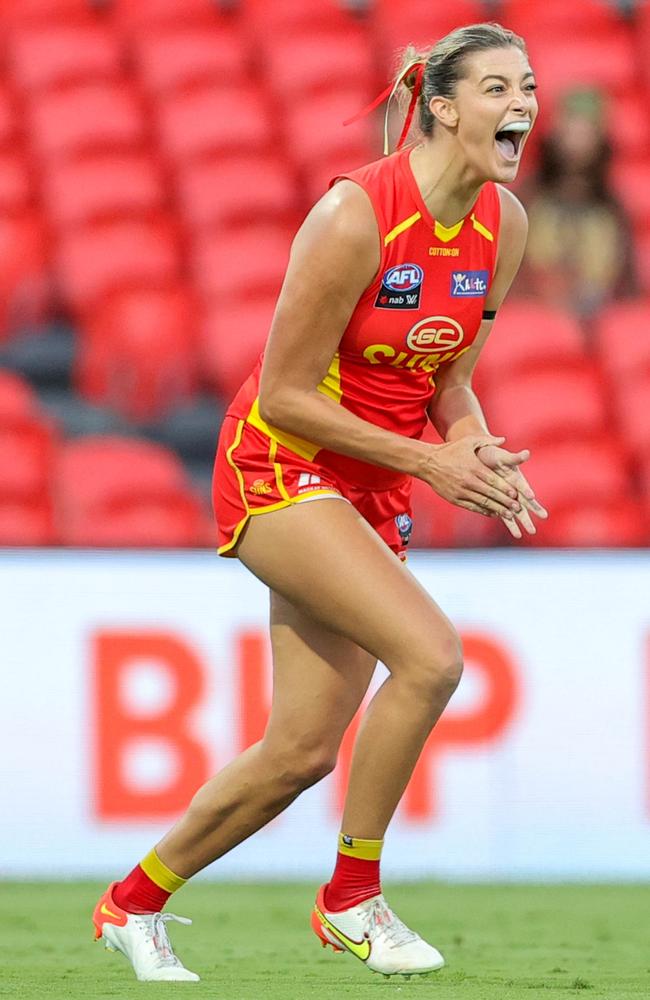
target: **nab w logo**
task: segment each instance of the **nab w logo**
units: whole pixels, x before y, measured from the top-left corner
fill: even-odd
[[[421,320],[412,327],[406,338],[407,345],[412,351],[428,353],[452,350],[459,346],[464,338],[464,331],[460,324],[449,317],[441,316],[434,316]]]

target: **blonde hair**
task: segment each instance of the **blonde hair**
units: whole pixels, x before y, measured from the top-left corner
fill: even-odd
[[[431,135],[436,121],[428,105],[434,96],[451,98],[455,95],[457,83],[465,77],[465,59],[469,54],[482,50],[515,46],[528,56],[524,39],[494,21],[460,27],[439,40],[429,51],[419,51],[413,46],[407,47],[402,56],[400,68],[395,80],[396,85],[408,68],[412,69],[401,82],[408,92],[412,94],[416,85],[418,64],[424,64],[422,89],[418,99],[419,127],[423,135]]]

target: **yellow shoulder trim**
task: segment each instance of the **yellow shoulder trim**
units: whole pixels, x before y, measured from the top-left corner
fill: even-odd
[[[392,229],[384,238],[384,246],[388,245],[396,238],[412,226],[421,219],[421,213],[418,211]]]
[[[476,219],[473,212],[470,217],[473,225],[473,228],[477,231],[489,241],[492,242],[494,241],[494,235],[481,223]]]
[[[445,226],[436,220],[434,227],[434,233],[437,239],[446,243],[457,237],[464,223],[464,218],[460,222],[450,227]]]

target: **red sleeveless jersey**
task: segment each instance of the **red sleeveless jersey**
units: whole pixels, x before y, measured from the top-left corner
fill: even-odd
[[[470,213],[452,227],[445,227],[429,214],[413,174],[407,149],[335,179],[353,180],[367,192],[375,211],[381,240],[381,261],[377,276],[359,300],[319,390],[361,418],[386,429],[413,438],[420,438],[427,422],[427,407],[435,391],[436,372],[465,353],[476,337],[495,268],[500,216],[499,193],[494,183],[485,183]],[[258,394],[262,358],[237,395],[227,412],[248,421],[272,439],[300,455],[330,470],[350,483],[374,489],[388,489],[405,478],[402,474],[337,454],[266,424],[259,415]]]

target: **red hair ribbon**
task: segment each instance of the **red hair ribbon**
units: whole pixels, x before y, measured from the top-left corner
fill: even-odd
[[[418,99],[422,91],[423,79],[426,63],[420,59],[409,64],[398,77],[394,84],[388,86],[372,103],[350,118],[343,122],[344,126],[352,124],[373,111],[387,99],[387,104],[384,123],[384,155],[388,155],[389,148],[388,135],[388,119],[391,101],[395,95],[400,85],[415,68],[416,74],[412,95],[403,128],[398,141],[396,149],[400,150],[405,142],[412,123]]]

